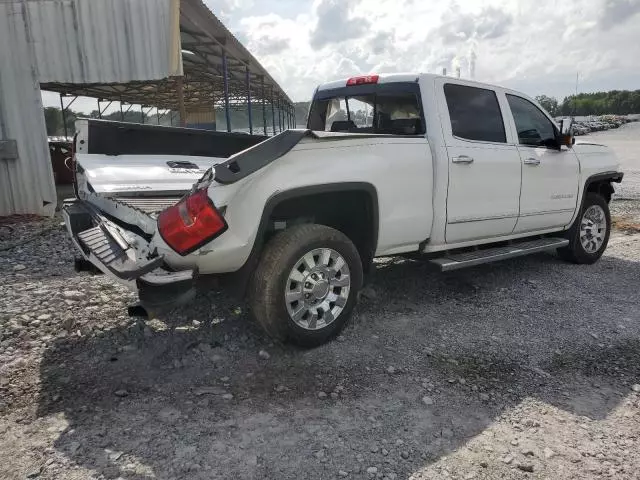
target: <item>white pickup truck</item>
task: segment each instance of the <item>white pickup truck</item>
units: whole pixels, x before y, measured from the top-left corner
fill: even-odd
[[[357,77],[321,85],[315,91],[306,130],[290,130],[271,138],[84,120],[78,122],[75,147],[76,199],[65,203],[63,210],[68,229],[80,252],[78,269],[95,268],[137,289],[143,307],[154,309],[186,301],[211,278],[228,281],[247,294],[252,313],[271,336],[307,346],[319,345],[338,333],[350,316],[374,257],[419,253],[443,271],[554,249],[566,260],[583,264],[596,262],[607,246],[611,225],[608,204],[614,191],[612,183],[623,180],[617,159],[609,148],[594,143],[575,143],[566,125],[560,128],[534,100],[518,92],[495,86],[430,74],[391,74]]]

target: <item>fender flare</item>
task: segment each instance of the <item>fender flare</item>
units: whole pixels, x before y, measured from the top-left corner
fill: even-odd
[[[258,243],[262,243],[264,239],[264,234],[268,226],[268,221],[271,215],[277,206],[284,201],[316,194],[355,191],[363,191],[370,195],[373,211],[373,248],[374,252],[377,247],[379,231],[379,215],[378,196],[377,191],[373,184],[366,182],[337,182],[335,183],[314,185],[302,187],[298,187],[273,194],[266,202],[261,217],[258,229],[250,257],[254,252]],[[258,245],[261,251],[262,245]]]
[[[585,181],[584,190],[582,191],[586,192],[588,188],[591,184],[605,180],[609,180],[610,182],[621,183],[623,178],[624,174],[623,172],[603,172],[605,173],[600,173],[589,176]]]
[[[610,171],[596,174],[589,176],[585,181],[580,200],[573,217],[570,223],[565,227],[566,231],[572,227],[579,217],[580,211],[582,210],[588,189],[593,183],[605,181],[620,183],[625,173],[616,171]]]
[[[623,172],[605,172],[603,173],[596,174],[589,176],[585,181],[580,208],[582,208],[584,200],[590,186],[595,183],[605,182],[609,181],[609,186],[611,189],[611,193],[613,193],[613,187],[610,186],[611,182],[620,183],[624,175]]]
[[[335,183],[298,187],[278,192],[270,196],[265,203],[251,251],[243,266],[238,270],[230,274],[233,287],[241,296],[245,293],[251,275],[256,267],[265,244],[265,235],[269,226],[269,220],[276,207],[284,201],[316,194],[355,191],[364,191],[371,197],[373,221],[373,236],[372,255],[375,255],[379,234],[379,207],[377,189],[369,182],[337,182]]]

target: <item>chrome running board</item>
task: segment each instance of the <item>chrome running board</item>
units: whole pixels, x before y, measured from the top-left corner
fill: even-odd
[[[560,248],[568,245],[569,240],[561,238],[543,238],[513,244],[506,246],[482,249],[463,253],[459,253],[451,252],[442,257],[430,260],[430,262],[438,266],[442,272],[449,271],[507,259]]]

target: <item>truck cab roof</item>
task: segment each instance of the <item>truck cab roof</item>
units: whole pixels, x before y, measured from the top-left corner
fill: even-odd
[[[321,84],[317,87],[317,91],[322,91],[345,87],[350,80],[377,77],[376,81],[369,82],[374,83],[381,84],[399,82],[417,82],[421,79],[428,79],[445,78],[454,81],[458,81],[481,87],[497,88],[505,88],[494,84],[489,84],[468,79],[442,75],[438,74],[411,72],[402,72],[400,73],[388,73],[360,75],[341,79]]]

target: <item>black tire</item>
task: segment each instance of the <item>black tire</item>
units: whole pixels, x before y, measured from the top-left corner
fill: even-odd
[[[607,246],[611,230],[611,219],[608,204],[604,198],[599,194],[588,192],[585,197],[581,208],[579,214],[570,229],[566,232],[565,236],[570,242],[568,246],[558,249],[558,253],[561,258],[570,262],[578,264],[593,264],[602,256]],[[584,248],[580,240],[580,228],[582,219],[585,211],[593,205],[597,205],[603,209],[606,220],[606,231],[603,243],[597,251],[593,252],[587,252]]]
[[[349,238],[339,231],[326,226],[314,224],[306,224],[291,227],[276,235],[266,246],[250,284],[248,298],[253,316],[269,335],[280,341],[287,341],[303,347],[315,347],[327,342],[338,334],[348,321],[356,304],[358,293],[362,286],[363,278],[363,270],[360,257],[356,248]],[[331,248],[341,255],[349,268],[351,280],[347,302],[337,318],[323,328],[315,330],[308,330],[296,324],[288,313],[285,298],[285,293],[289,274],[303,255],[317,248]]]

